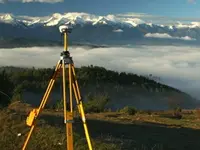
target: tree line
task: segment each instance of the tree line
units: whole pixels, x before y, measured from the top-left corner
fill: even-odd
[[[37,69],[33,67],[34,68],[26,68],[6,66],[4,67],[0,67],[0,91],[4,92],[7,96],[4,94],[0,93],[0,100],[1,106],[6,106],[9,102],[9,98],[7,97],[13,97],[13,95],[16,95],[23,91],[33,91],[35,92],[40,91],[46,89],[46,88],[55,68],[41,68]],[[85,66],[80,68],[76,68],[76,75],[80,86],[83,86],[89,84],[93,84],[95,85],[101,83],[112,83],[124,86],[139,86],[144,87],[144,86],[153,88],[154,89],[158,88],[157,89],[161,88],[167,90],[173,91],[180,92],[179,90],[173,88],[166,85],[164,85],[146,77],[131,73],[120,72],[120,73],[115,71],[104,69],[106,68],[90,65],[92,66]],[[55,84],[55,88],[60,88],[60,84],[62,81],[62,79],[60,75],[57,79]]]

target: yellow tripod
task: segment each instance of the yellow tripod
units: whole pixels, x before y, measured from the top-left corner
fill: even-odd
[[[73,61],[68,50],[68,33],[70,33],[69,29],[64,29],[62,32],[64,36],[64,51],[60,54],[60,59],[57,64],[55,70],[46,90],[46,91],[40,104],[39,108],[35,109],[32,110],[27,118],[26,123],[27,125],[31,127],[27,137],[24,143],[22,150],[25,150],[32,133],[36,125],[36,119],[39,115],[44,107],[47,101],[52,89],[55,82],[57,76],[60,70],[62,71],[63,93],[64,113],[64,122],[66,126],[66,133],[67,141],[66,139],[67,146],[66,150],[73,150],[73,130],[72,126],[73,120],[73,104],[72,100],[73,100],[72,96],[72,92],[74,92],[74,94],[77,104],[78,110],[82,119],[83,124],[86,138],[88,144],[89,150],[92,150],[92,147],[90,138],[86,122],[86,120],[83,105],[81,98],[80,92],[77,79],[76,78],[75,69]],[[70,106],[69,107],[69,111],[67,111],[66,87],[66,86],[66,65],[68,65],[69,81],[69,102]]]

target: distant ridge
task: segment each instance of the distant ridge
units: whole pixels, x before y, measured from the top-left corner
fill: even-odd
[[[73,26],[73,31],[70,35],[70,39],[74,42],[85,43],[87,42],[95,44],[113,44],[117,43],[122,44],[140,43],[144,43],[149,41],[156,43],[156,40],[160,40],[158,41],[165,44],[173,43],[173,41],[178,42],[190,44],[199,44],[200,36],[200,25],[196,22],[192,22],[188,24],[180,23],[180,22],[172,24],[154,24],[147,21],[133,16],[125,17],[117,15],[98,16],[96,15],[85,13],[65,13],[63,14],[55,13],[49,16],[39,17],[17,16],[10,14],[0,14],[0,39],[13,38],[22,38],[42,40],[58,41],[60,38],[60,34],[58,30],[58,26],[65,24],[69,24]]]

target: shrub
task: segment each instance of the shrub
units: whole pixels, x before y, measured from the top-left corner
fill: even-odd
[[[137,111],[135,107],[127,106],[125,107],[124,108],[120,110],[120,112],[130,115],[134,115],[138,112]]]
[[[200,108],[196,109],[196,114],[198,119],[200,119],[200,109],[198,109]]]
[[[180,119],[182,118],[182,113],[181,115],[182,109],[180,107],[176,107],[174,110],[173,115],[175,118]]]
[[[110,97],[109,99],[108,95],[103,94],[95,95],[90,95],[92,94],[88,95],[87,99],[88,101],[83,104],[84,106],[85,113],[93,113],[93,112],[95,113],[104,112],[105,108],[107,104],[110,100]]]
[[[64,104],[63,99],[60,99],[59,101],[58,99],[56,103],[52,105],[53,104],[49,104],[47,103],[45,107],[47,108],[59,110],[64,110]],[[68,100],[67,103],[67,110],[70,110],[70,104]],[[74,103],[74,102],[73,101],[73,103]],[[74,110],[74,107],[73,108]]]
[[[92,112],[96,113],[103,112],[106,110],[106,111],[110,111],[112,110],[108,109],[105,108],[110,99],[109,98],[107,95],[100,94],[98,95],[94,95],[88,94],[87,99],[88,101],[83,102],[83,105],[85,113],[94,113]],[[59,110],[63,110],[64,106],[63,105],[63,100],[58,100],[57,103],[55,103],[52,107],[55,109]],[[78,108],[76,107],[75,106],[74,111],[78,112]],[[69,110],[69,105],[70,105],[68,102],[67,107],[68,107],[67,109]],[[76,102],[75,103],[76,105]]]
[[[16,85],[13,91],[12,99],[13,103],[15,101],[22,101],[22,97],[23,89],[22,85]]]
[[[152,113],[152,111],[150,110],[148,110],[146,111],[148,115],[151,115]]]
[[[58,100],[54,106],[54,108],[58,110],[62,110],[64,107],[62,98],[61,100]]]
[[[112,112],[112,109],[110,108],[106,108],[105,107],[104,112]]]
[[[151,115],[152,113],[152,111],[150,110],[139,110],[138,113],[142,114],[146,114]]]
[[[20,93],[16,94],[15,93],[12,97],[12,102],[19,101],[23,102],[22,101],[22,94]]]
[[[0,107],[4,107],[8,106],[11,102],[12,98],[11,99],[13,92],[14,86],[9,77],[5,71],[4,71],[0,73]]]
[[[181,114],[182,110],[180,107],[176,107],[174,110],[176,111],[174,112],[180,112]]]

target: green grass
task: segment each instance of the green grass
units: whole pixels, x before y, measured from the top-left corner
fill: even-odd
[[[192,113],[187,113],[186,110],[182,110],[183,118],[179,119],[173,118],[170,111],[166,112],[150,112],[152,113],[139,112],[134,115],[129,115],[119,112],[114,112],[94,113],[86,115],[90,134],[92,139],[93,150],[167,150],[200,150],[200,144],[199,140],[200,136],[200,126],[199,115],[194,109]],[[27,150],[62,150],[66,149],[65,128],[63,122],[63,111],[48,110],[44,110],[39,118],[35,129],[28,144]],[[24,141],[29,129],[25,124],[26,117],[32,108],[28,105],[17,103],[12,105],[8,108],[0,111],[0,144],[1,150],[14,150],[21,149]],[[88,149],[81,120],[76,117],[73,127],[74,133],[74,150],[86,150]],[[17,136],[19,132],[22,136]]]

